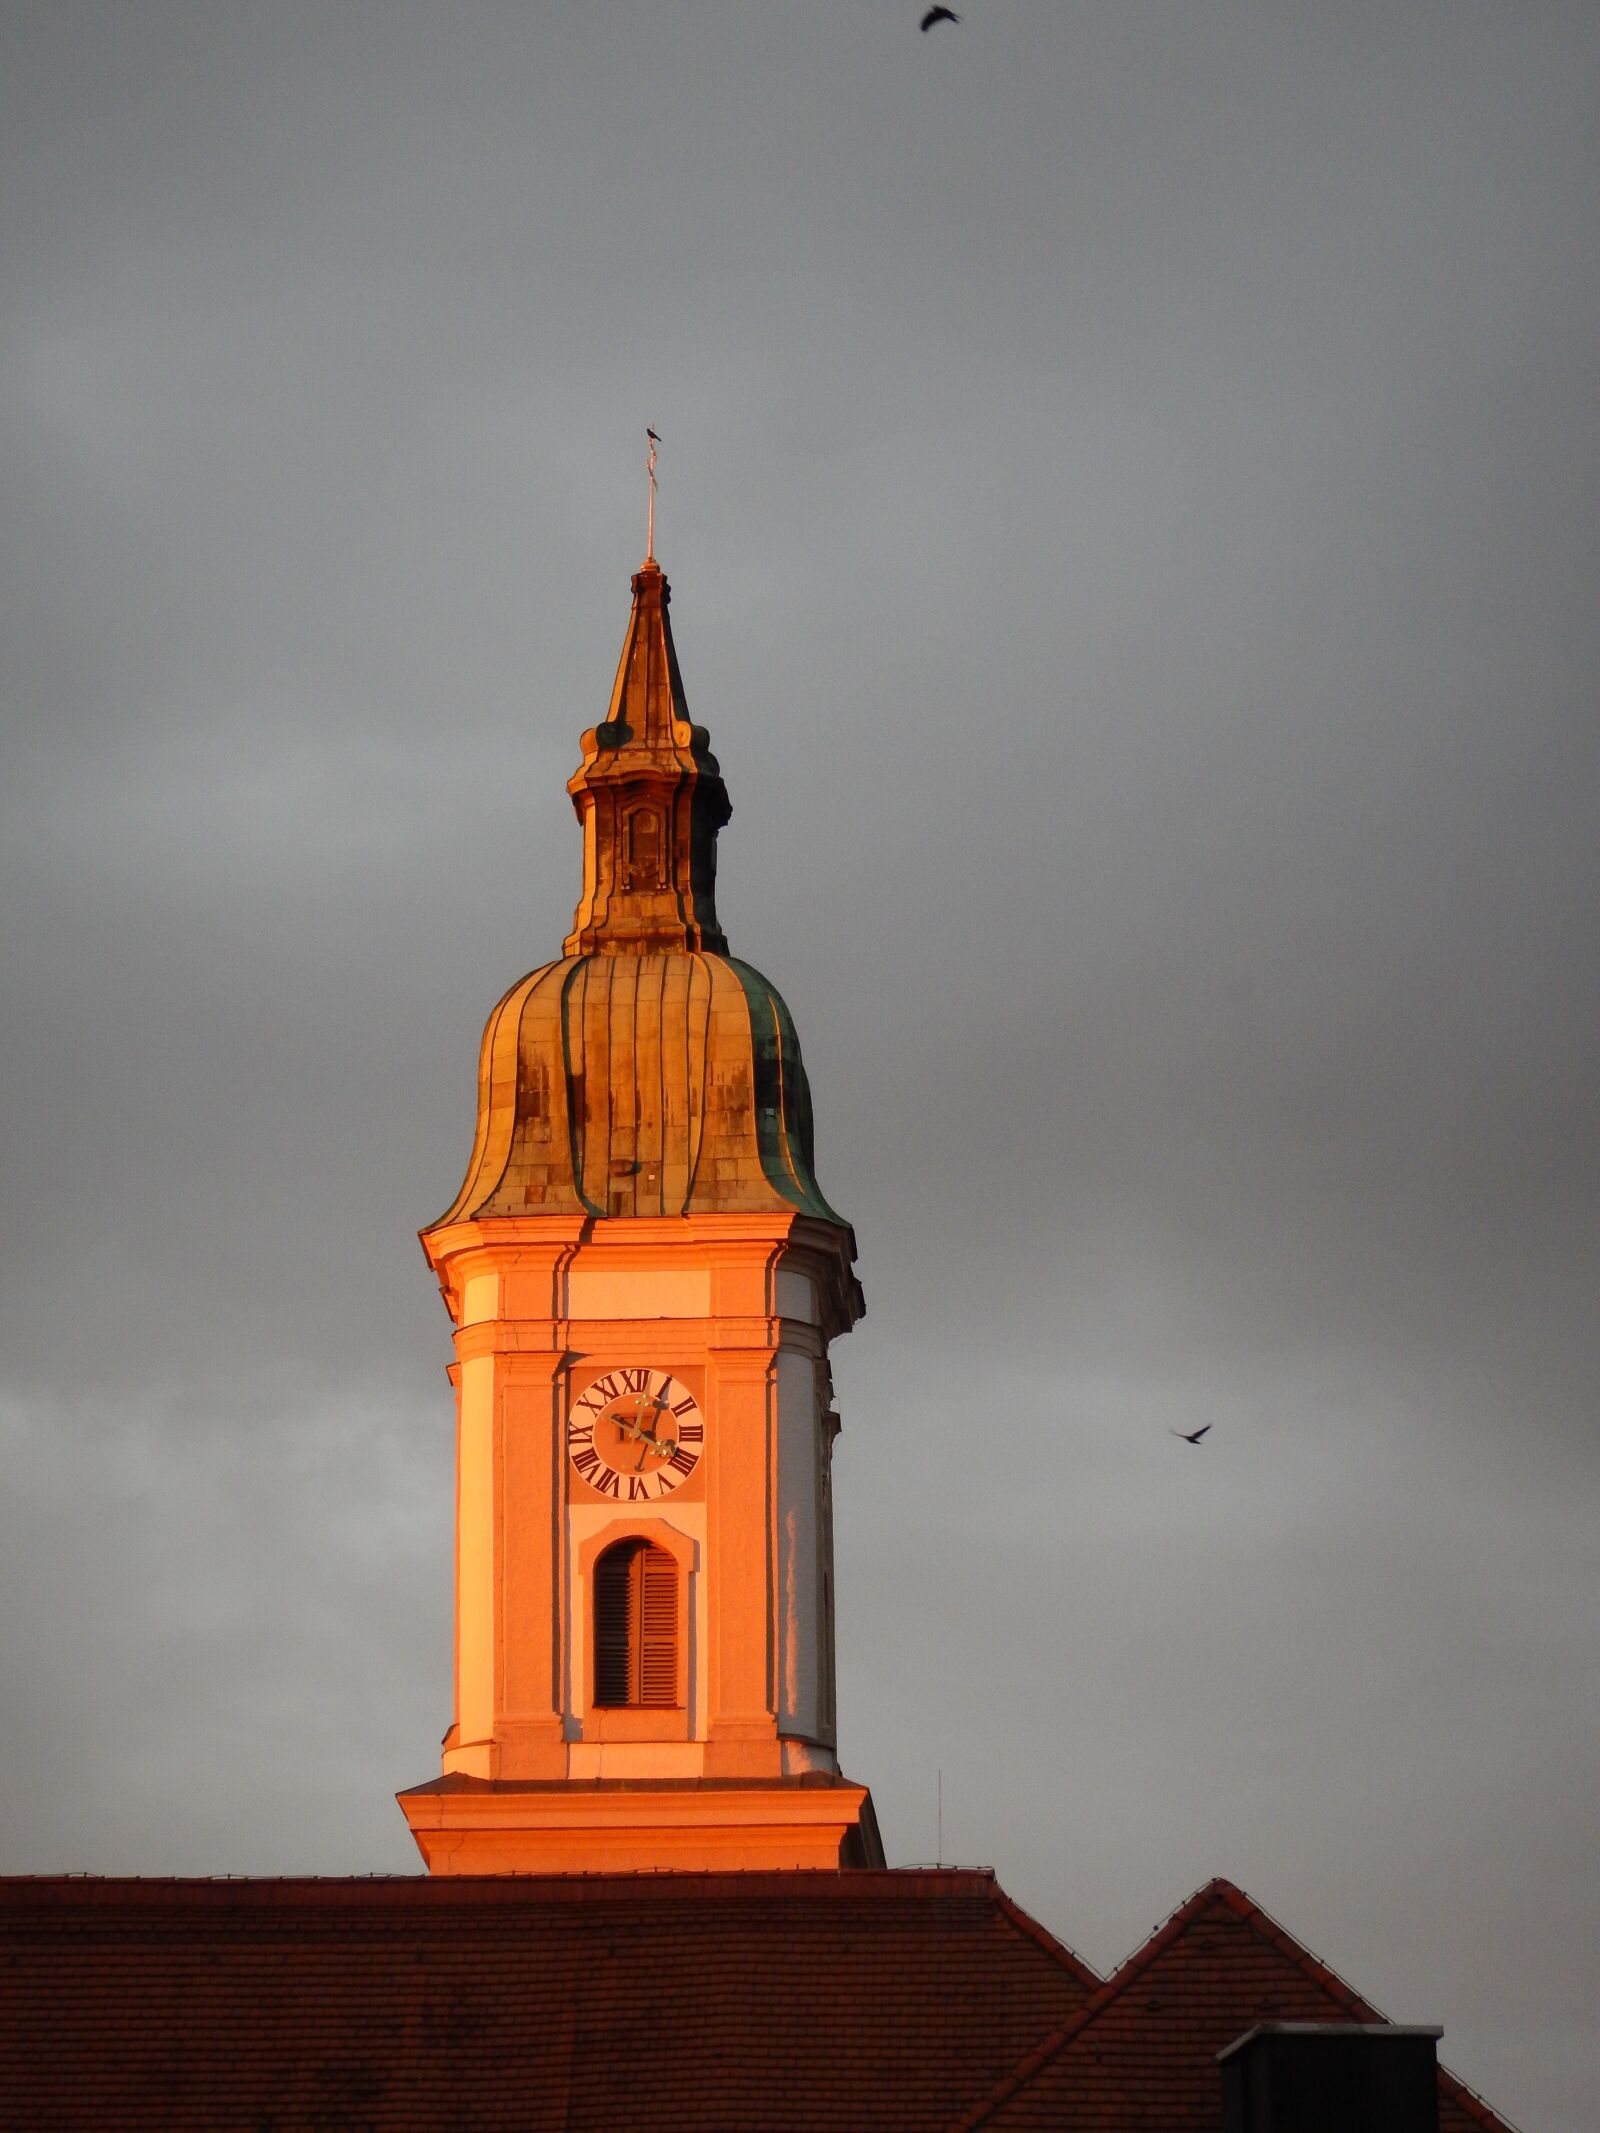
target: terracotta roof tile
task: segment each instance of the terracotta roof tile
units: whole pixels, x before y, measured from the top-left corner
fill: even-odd
[[[362,2128],[368,2133],[460,2126],[575,2132],[644,2123],[663,2128],[936,2128],[962,2100],[979,2096],[1097,1985],[1097,1977],[1003,1896],[988,1872],[837,1873],[222,1882],[50,1880],[0,1882],[0,2123],[38,2128]]]
[[[986,2098],[954,2121],[950,2133],[1020,2133],[1032,2127],[1067,2133],[1214,2133],[1221,2125],[1221,2084],[1215,2054],[1263,2020],[1383,2022],[1382,2016],[1231,1884],[1218,1879],[1197,1892],[1078,2009],[1020,2060]],[[1440,2133],[1514,2133],[1506,2122],[1440,2069]]]
[[[1221,2096],[1215,2054],[1260,2020],[1382,2020],[1375,2010],[1228,1882],[1209,1883],[1104,1982],[1007,1898],[986,1871],[196,1882],[59,1879],[0,1881],[0,2124],[41,2129],[246,2128],[265,2133],[327,2127],[374,2133],[457,2127],[579,2133],[640,2125],[705,2133],[840,2126],[861,2133],[988,2127],[996,2133],[1218,2133]],[[1511,2133],[1504,2120],[1441,2071],[1440,2133]]]

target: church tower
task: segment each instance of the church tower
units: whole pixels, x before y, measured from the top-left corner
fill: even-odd
[[[568,786],[583,832],[583,890],[562,955],[514,985],[492,1012],[482,1041],[476,1135],[465,1181],[451,1209],[421,1237],[455,1326],[457,1417],[455,1704],[438,1779],[399,1795],[409,1825],[432,1873],[818,1867],[883,1863],[869,1794],[840,1775],[835,1750],[830,1344],[862,1315],[852,1235],[816,1185],[808,1088],[792,1020],[773,986],[729,953],[715,910],[716,838],[731,809],[705,730],[690,722],[668,619],[669,587],[652,554],[632,580],[632,609],[606,720],[582,736],[582,763]]]

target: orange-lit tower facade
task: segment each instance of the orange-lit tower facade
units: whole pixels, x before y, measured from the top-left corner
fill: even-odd
[[[766,978],[728,954],[715,909],[716,838],[731,809],[705,730],[690,722],[668,619],[669,586],[652,555],[632,580],[632,609],[606,720],[582,736],[582,763],[568,786],[583,832],[583,892],[562,955],[514,985],[492,1012],[482,1042],[476,1135],[464,1185],[448,1212],[421,1237],[455,1325],[457,1418],[455,1707],[437,1779],[399,1796],[428,1868],[435,1873],[832,1866],[882,1863],[869,1795],[838,1772],[835,1729],[829,1344],[862,1314],[852,1235],[817,1188],[806,1077],[789,1011]]]

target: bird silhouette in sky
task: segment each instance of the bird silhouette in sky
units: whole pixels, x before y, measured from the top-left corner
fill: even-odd
[[[960,17],[948,7],[941,5],[936,5],[929,8],[921,20],[920,27],[923,33],[928,32],[932,26],[941,21],[948,21],[954,24],[959,23]]]
[[[661,441],[657,433],[651,428],[647,428],[647,437],[651,442],[658,443]]]
[[[1169,1433],[1192,1445],[1198,1445],[1213,1425],[1208,1424],[1202,1426],[1193,1433],[1186,1433],[1169,1428]]]

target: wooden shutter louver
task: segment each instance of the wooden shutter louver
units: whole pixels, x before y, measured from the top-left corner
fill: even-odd
[[[595,1568],[595,1704],[616,1707],[629,1703],[629,1576],[635,1545],[626,1543],[605,1551]]]
[[[615,1707],[674,1707],[677,1703],[677,1648],[678,1570],[672,1555],[641,1540],[630,1540],[609,1548],[596,1562],[594,1593],[595,1651],[595,1705]]]
[[[648,1546],[639,1553],[639,1666],[637,1702],[646,1706],[674,1706],[677,1700],[677,1563],[663,1550]]]

